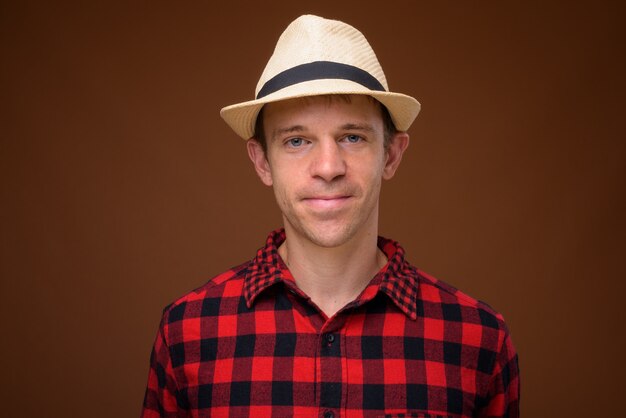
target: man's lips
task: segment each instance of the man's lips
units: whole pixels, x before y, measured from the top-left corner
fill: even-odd
[[[352,197],[348,195],[337,195],[335,196],[313,196],[302,199],[305,204],[314,208],[319,209],[335,209],[340,208],[348,202]]]

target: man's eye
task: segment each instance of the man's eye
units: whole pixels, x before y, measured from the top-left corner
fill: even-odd
[[[360,136],[356,135],[347,135],[345,138],[347,142],[354,143],[360,142],[362,139]]]
[[[292,138],[287,141],[287,144],[292,147],[299,147],[304,144],[304,140],[301,138]]]

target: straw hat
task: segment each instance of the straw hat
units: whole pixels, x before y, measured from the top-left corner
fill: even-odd
[[[421,109],[419,102],[414,98],[403,94],[390,92],[382,69],[373,50],[361,32],[344,22],[326,19],[311,15],[304,15],[299,17],[290,24],[281,35],[256,87],[254,100],[228,106],[221,109],[220,115],[241,138],[248,139],[253,136],[257,115],[264,104],[297,97],[332,94],[364,94],[374,97],[387,108],[397,129],[405,132],[410,126]]]

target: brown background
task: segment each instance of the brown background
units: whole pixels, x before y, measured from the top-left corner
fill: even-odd
[[[271,192],[257,180],[244,152],[244,145],[218,117],[220,107],[251,98],[257,80],[279,34],[292,19],[306,12],[349,21],[366,34],[384,67],[392,89],[416,96],[424,108],[410,131],[412,142],[396,178],[383,186],[381,234],[400,240],[414,264],[493,306],[505,315],[521,357],[524,417],[584,417],[621,415],[625,393],[624,268],[626,153],[624,130],[624,9],[607,2],[414,2],[386,1],[366,7],[362,1],[276,2],[54,2],[2,2],[0,9],[1,53],[1,296],[1,414],[6,417],[131,417],[139,415],[147,373],[149,353],[163,306],[218,273],[251,257],[271,229],[281,225]]]

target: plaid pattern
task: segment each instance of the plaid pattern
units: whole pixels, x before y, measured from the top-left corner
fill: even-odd
[[[253,260],[222,274],[168,306],[165,310],[152,351],[148,383],[144,401],[143,417],[369,417],[519,417],[519,381],[517,356],[503,318],[486,305],[423,273],[405,261],[403,249],[395,241],[379,238],[379,245],[390,261],[374,278],[358,298],[328,320],[298,288],[292,276],[278,254],[277,248],[285,239],[284,230],[274,231]]]

